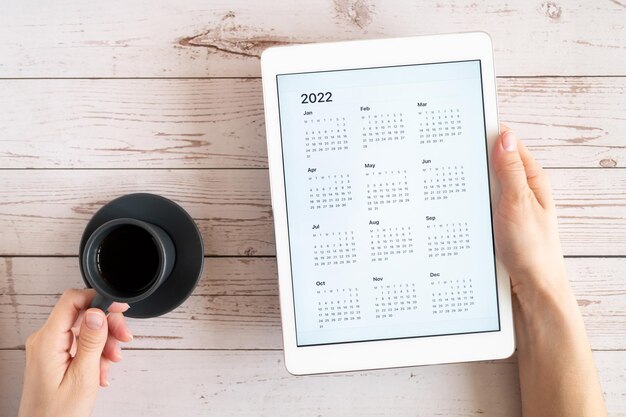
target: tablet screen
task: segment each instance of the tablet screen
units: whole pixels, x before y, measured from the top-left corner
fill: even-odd
[[[480,60],[468,61],[315,72],[277,75],[277,81],[297,343],[301,346],[496,331],[500,330],[498,306]]]

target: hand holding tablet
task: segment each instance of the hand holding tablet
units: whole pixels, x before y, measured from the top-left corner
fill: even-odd
[[[508,274],[495,258],[491,203],[497,192],[490,178],[488,155],[498,132],[491,44],[485,33],[297,46],[267,50],[262,61],[272,198],[275,222],[285,357],[289,372],[299,374],[499,358],[509,356],[514,348]]]

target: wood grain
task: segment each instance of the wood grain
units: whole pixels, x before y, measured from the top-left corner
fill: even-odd
[[[194,291],[195,296],[217,296],[278,295],[278,284],[275,258],[244,257],[220,258],[205,257],[202,277]],[[83,286],[78,265],[78,257],[0,257],[0,295],[59,295],[67,288],[78,288]],[[597,297],[623,297],[626,284],[622,277],[626,269],[626,258],[565,258],[565,264],[570,282],[582,305],[596,304],[582,300],[586,295]]]
[[[274,258],[207,258],[205,273],[193,296],[175,311],[162,317],[148,320],[129,320],[136,339],[128,347],[132,349],[280,349],[282,345]],[[15,258],[5,257],[0,261],[0,301],[0,349],[23,348],[26,337],[43,324],[61,292],[66,288],[82,286],[76,258]],[[568,258],[565,265],[589,333],[592,349],[626,349],[626,329],[623,325],[623,318],[626,314],[626,282],[622,279],[626,267],[626,258]]]
[[[128,319],[135,338],[132,343],[133,347],[142,348],[159,347],[175,349],[278,349],[282,348],[278,301],[276,296],[223,296],[217,297],[205,296],[199,297],[195,296],[190,298],[175,311],[159,318],[150,320]],[[27,337],[44,323],[57,300],[58,296],[0,296],[0,332],[3,336],[0,342],[0,348],[22,348]]]
[[[269,188],[266,170],[190,170],[35,170],[3,171],[0,180],[0,229],[4,235],[0,242],[0,255],[77,255],[81,234],[87,222],[98,208],[113,198],[128,193],[141,191],[158,193],[179,203],[194,217],[203,235],[206,255],[274,255],[273,223],[269,197]],[[626,183],[626,170],[604,170],[557,169],[549,171],[552,181],[562,241],[565,255],[587,256],[626,255],[626,250]]]
[[[3,232],[3,237],[0,241],[0,254],[76,255],[83,230],[89,220],[102,205],[118,196],[135,192],[149,192],[160,194],[177,202],[194,218],[203,236],[206,255],[274,255],[272,215],[269,198],[269,187],[266,170],[110,170],[84,171],[60,170],[48,171],[36,170],[31,171],[3,171],[0,180],[0,228]]]
[[[80,273],[77,257],[0,257],[0,295],[59,295],[67,288],[79,288],[84,286]],[[195,296],[266,295],[275,296],[279,293],[275,258],[243,257],[219,258],[205,257],[202,277],[194,291]],[[610,277],[616,272],[612,270],[622,264],[616,260],[606,265],[600,261],[597,271],[585,270],[585,274],[601,279],[606,276]]]
[[[623,23],[626,19],[625,3],[615,0],[596,4],[583,0],[561,1],[513,2],[461,0],[451,3],[429,2],[394,2],[393,7],[379,0],[331,0],[302,3],[285,0],[266,2],[247,2],[188,0],[175,2],[141,0],[130,5],[121,0],[103,3],[92,0],[77,3],[66,0],[55,0],[34,7],[28,2],[9,2],[3,9],[0,25],[3,29],[1,48],[0,77],[189,77],[260,76],[259,56],[266,47],[300,43],[417,35],[477,30],[487,31],[493,36],[497,75],[626,75],[626,30]]]
[[[221,416],[292,416],[296,415],[339,416],[410,416],[521,417],[516,360],[443,365],[301,377],[290,376],[283,367],[282,352],[254,351],[190,351],[183,354],[178,351],[134,351],[125,353],[125,359],[110,370],[111,387],[101,390],[93,417],[124,414],[133,416],[148,415],[153,417],[183,415],[188,417],[212,415]],[[626,366],[626,351],[613,352],[596,352],[595,356],[609,414],[613,417],[626,417],[626,399],[623,393],[623,371]],[[3,405],[0,415],[9,417],[17,414],[24,361],[23,351],[0,351],[0,401]]]
[[[82,286],[75,255],[82,230],[96,210],[115,196],[138,191],[156,192],[179,202],[196,220],[204,236],[207,257],[203,277],[193,296],[175,311],[158,319],[130,321],[136,338],[124,351],[125,360],[111,371],[112,387],[101,392],[94,417],[124,414],[135,416],[278,416],[310,415],[520,417],[516,360],[386,370],[294,378],[285,371],[282,358],[271,206],[269,196],[261,82],[259,59],[265,47],[311,42],[377,38],[484,29],[493,36],[500,118],[516,130],[540,163],[550,169],[564,250],[569,256],[598,256],[602,258],[566,258],[567,270],[589,333],[610,415],[625,417],[624,373],[626,368],[626,193],[626,109],[626,2],[619,0],[592,3],[586,0],[519,2],[461,0],[452,2],[393,2],[393,6],[380,0],[325,0],[314,2],[205,0],[110,2],[53,0],[46,2],[5,2],[0,13],[0,256],[0,417],[16,416],[20,394],[26,336],[42,324],[63,288]]]
[[[498,108],[500,120],[513,128],[524,141],[540,164],[545,167],[601,167],[606,168],[623,167],[626,160],[626,111],[624,106],[615,104],[626,102],[626,78],[541,78],[523,79],[498,79]]]
[[[0,152],[0,168],[220,168],[267,167],[267,161],[261,88],[259,80],[233,80],[0,80],[0,128],[4,132]]]
[[[62,79],[58,80],[0,80],[0,129],[3,133],[0,151],[0,168],[234,168],[267,167],[262,93],[259,79],[162,80],[112,79]],[[626,78],[507,78],[498,80],[498,95],[500,118],[519,133],[540,163],[547,167],[622,167],[626,161],[625,130]]]

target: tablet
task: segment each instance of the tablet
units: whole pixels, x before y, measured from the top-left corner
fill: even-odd
[[[498,124],[491,40],[485,32],[422,37],[320,44],[270,48],[262,54],[262,71],[272,202],[274,218],[285,363],[293,375],[503,358],[511,355],[514,347],[509,276],[495,256],[491,205],[499,193],[487,159],[498,134]]]

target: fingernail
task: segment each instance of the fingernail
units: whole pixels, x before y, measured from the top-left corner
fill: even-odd
[[[132,341],[133,340],[133,336],[129,331],[128,333],[127,331],[126,336],[128,340],[128,342]]]
[[[105,380],[104,382],[104,386],[106,387],[110,387],[108,386],[110,385],[108,380]]]
[[[86,313],[86,317],[85,318],[87,327],[93,330],[98,330],[102,327],[104,320],[104,315],[101,313],[90,311]]]
[[[502,139],[503,147],[506,151],[513,152],[517,150],[517,140],[515,136],[512,131],[506,131]]]

